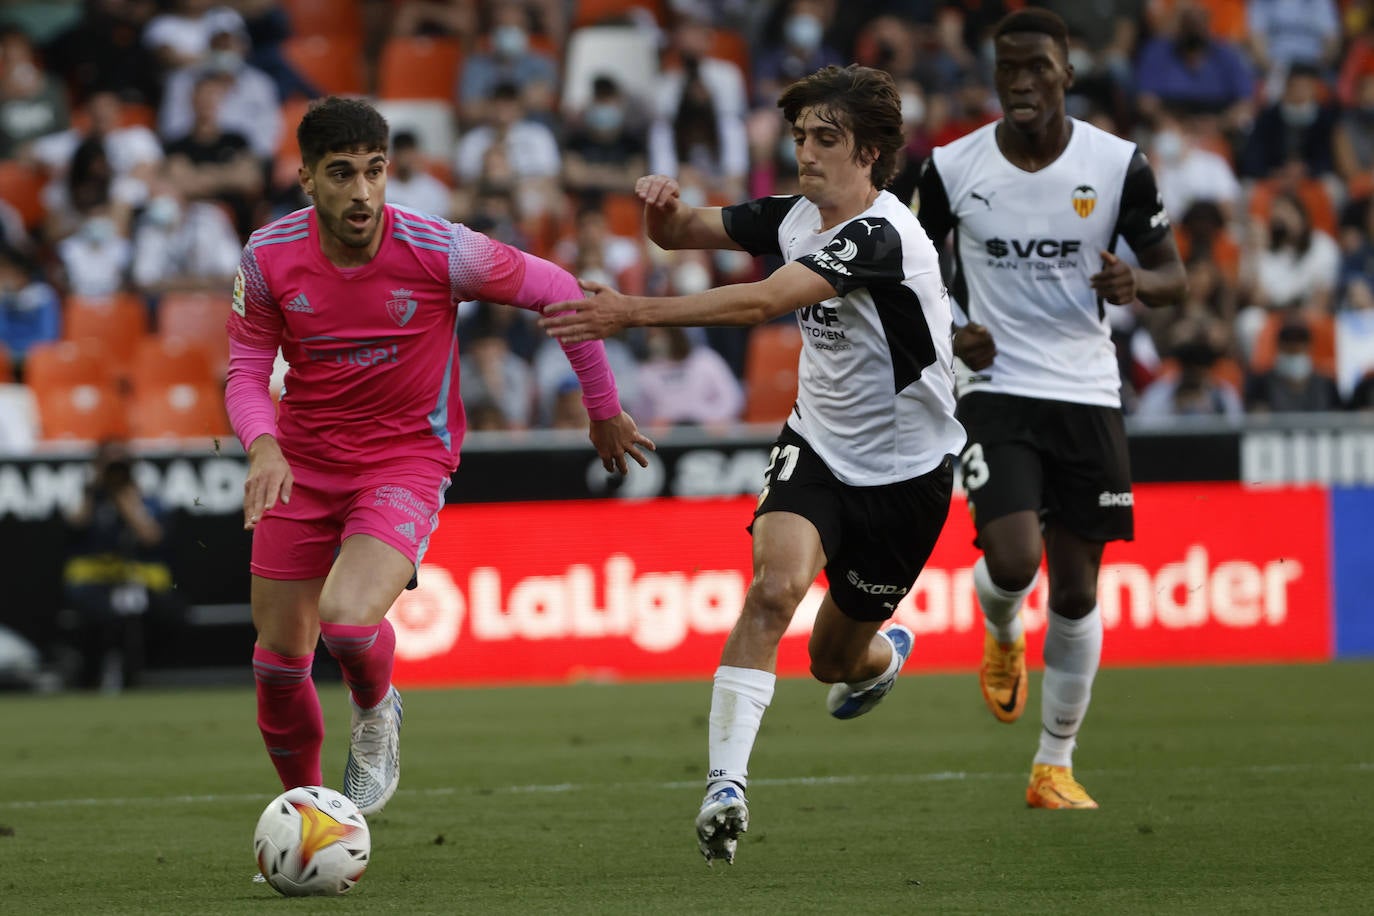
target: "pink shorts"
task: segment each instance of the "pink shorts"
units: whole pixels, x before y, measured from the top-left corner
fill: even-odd
[[[450,470],[428,458],[400,458],[387,461],[384,467],[320,469],[292,462],[293,485],[290,502],[272,507],[253,532],[251,572],[259,577],[281,580],[320,579],[328,574],[343,540],[354,534],[368,534],[395,548],[418,566],[436,526],[450,478]]]

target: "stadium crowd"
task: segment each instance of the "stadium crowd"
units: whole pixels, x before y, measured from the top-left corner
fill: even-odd
[[[1018,1],[851,0],[743,0],[160,0],[33,1],[0,7],[0,451],[24,450],[48,439],[228,434],[221,398],[227,349],[223,327],[240,248],[252,227],[307,204],[296,182],[295,126],[310,99],[325,94],[370,95],[394,128],[388,201],[448,217],[631,293],[686,294],[768,270],[740,252],[663,251],[645,242],[632,182],[650,171],[676,176],[692,204],[795,191],[793,144],[774,103],[781,86],[826,64],[854,61],[888,70],[900,85],[908,144],[893,190],[909,199],[929,151],[999,116],[992,86],[990,27]],[[1071,114],[1136,141],[1150,157],[1189,272],[1189,297],[1180,310],[1109,306],[1128,412],[1143,418],[1374,408],[1374,3],[1369,0],[1048,0],[1073,30]],[[626,406],[648,426],[778,421],[790,406],[798,338],[785,321],[761,328],[639,332],[606,342]],[[503,430],[585,425],[586,417],[561,352],[524,314],[475,302],[462,304],[462,389],[472,429]]]

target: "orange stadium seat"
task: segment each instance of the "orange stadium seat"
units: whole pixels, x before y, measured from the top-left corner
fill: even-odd
[[[80,385],[104,386],[112,383],[113,374],[108,353],[102,341],[94,339],[43,342],[33,345],[28,351],[24,366],[24,382],[39,393]]]
[[[65,302],[63,310],[64,337],[70,340],[93,338],[102,340],[116,368],[124,368],[132,361],[138,342],[148,331],[148,311],[141,298],[133,294],[118,294],[108,297],[69,296]]]
[[[135,396],[180,384],[199,386],[215,386],[218,381],[206,344],[183,337],[151,335],[140,341],[129,375],[132,389]]]
[[[0,196],[18,212],[26,228],[33,229],[41,223],[46,213],[41,197],[41,190],[45,182],[40,170],[33,165],[11,160],[0,161]]]
[[[79,384],[38,393],[41,439],[48,440],[100,441],[104,439],[127,437],[129,430],[126,409],[122,398],[112,385]]]
[[[340,95],[362,95],[366,90],[361,42],[355,37],[345,35],[303,34],[285,41],[281,51],[299,73],[324,93]]]
[[[361,41],[364,36],[363,18],[358,0],[282,0],[281,5],[288,15],[292,34],[298,36],[318,35],[345,36]]]
[[[172,293],[163,297],[158,309],[158,335],[164,338],[183,338],[203,346],[207,352],[214,378],[222,378],[228,363],[228,339],[225,325],[231,309],[231,296],[206,293]]]
[[[378,70],[377,96],[384,99],[436,99],[451,101],[456,98],[456,86],[462,55],[461,46],[457,39],[397,36],[388,39],[382,47]]]
[[[231,431],[224,409],[222,395],[216,387],[178,384],[136,394],[129,409],[129,432],[132,437],[142,439],[223,437],[229,435]]]
[[[311,102],[303,99],[294,98],[283,103],[281,110],[282,114],[283,131],[272,164],[272,187],[278,190],[289,189],[298,183],[298,170],[302,164],[302,158],[297,140],[296,131]]]
[[[746,348],[744,382],[746,401],[743,420],[749,423],[773,423],[786,419],[796,400],[798,377],[798,363],[803,342],[798,327],[792,322],[776,322],[758,326],[751,330]]]
[[[612,234],[632,239],[639,239],[643,233],[643,224],[644,204],[632,194],[608,194],[603,204],[607,227]]]

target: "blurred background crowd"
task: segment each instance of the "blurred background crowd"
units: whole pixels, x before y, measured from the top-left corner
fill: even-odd
[[[228,435],[220,400],[227,345],[222,330],[241,245],[255,226],[307,204],[296,184],[295,125],[311,98],[330,93],[373,97],[394,128],[388,200],[451,218],[626,291],[673,295],[752,278],[771,267],[737,252],[663,252],[645,241],[631,185],[643,173],[674,174],[691,204],[722,204],[795,189],[793,146],[774,103],[781,87],[822,65],[854,61],[888,70],[898,82],[909,143],[893,192],[909,198],[929,150],[998,117],[989,32],[1012,0],[774,0],[112,0],[0,2],[0,451],[26,451],[56,439]],[[1060,0],[1046,3],[1070,24],[1075,72],[1069,112],[1136,141],[1151,159],[1188,268],[1191,291],[1180,309],[1110,308],[1127,410],[1140,418],[1373,408],[1374,394],[1374,2],[1367,0]],[[626,405],[647,426],[778,421],[790,406],[800,340],[790,320],[752,329],[650,330],[607,342]],[[521,311],[468,302],[461,307],[462,392],[473,429],[516,430],[584,425],[576,382],[559,352]]]

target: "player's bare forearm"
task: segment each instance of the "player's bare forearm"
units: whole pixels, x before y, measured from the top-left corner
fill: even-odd
[[[1136,271],[1137,298],[1148,307],[1157,308],[1181,304],[1187,292],[1187,279],[1186,270],[1180,262],[1153,269],[1142,268]]]
[[[641,449],[656,450],[656,445],[651,439],[639,431],[636,423],[628,413],[621,411],[619,415],[601,420],[593,420],[590,424],[589,437],[601,460],[605,470],[622,474],[628,473],[628,464],[624,458],[628,454],[642,467],[648,467],[648,460]]]
[[[695,208],[681,201],[679,184],[673,179],[659,174],[640,177],[635,184],[635,194],[645,205],[646,231],[650,239],[663,248],[671,250],[684,249],[739,249],[724,229],[720,208]]]

